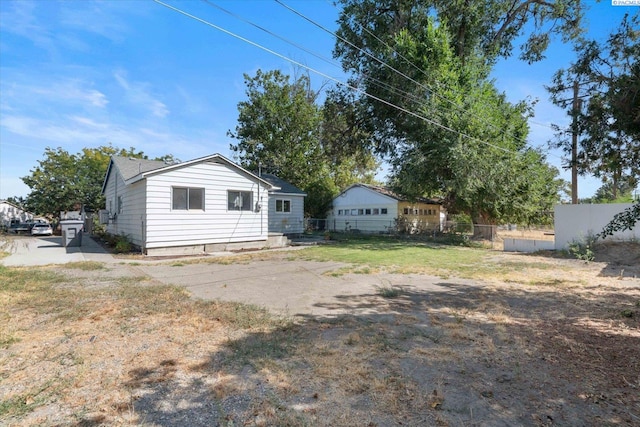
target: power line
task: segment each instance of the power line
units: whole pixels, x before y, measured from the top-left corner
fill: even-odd
[[[299,44],[277,34],[224,8],[207,0],[201,0],[211,6],[228,14],[233,17],[254,27],[282,41],[308,53],[321,60],[340,69],[341,65],[337,62],[322,55],[312,51]],[[373,82],[381,87],[385,87],[386,89],[399,95],[403,95],[408,98],[412,98],[416,102],[421,102],[423,101],[414,94],[395,87],[381,80],[366,76],[365,80]]]
[[[318,58],[340,69],[339,64],[290,40],[283,37],[218,5],[207,0],[202,0],[207,4],[270,35]],[[459,112],[468,113],[452,101],[438,94],[430,85],[417,82],[383,61],[366,52],[344,39],[340,38],[341,40],[349,44],[353,47],[368,55],[383,65],[420,86],[425,89],[434,96],[447,102],[455,107]],[[422,104],[423,100],[415,95],[414,93],[402,90],[388,83],[365,75],[364,80],[371,82],[377,86],[417,103]],[[369,31],[363,26],[362,28],[375,38],[386,46],[417,70],[426,76],[425,72],[382,40]],[[336,34],[327,29],[323,26],[310,19],[281,2],[276,0],[276,2],[301,17],[317,26],[334,37],[339,38]],[[526,141],[511,135],[516,140],[522,142],[525,146],[528,145]],[[484,122],[489,126],[497,130],[502,130],[493,124]],[[474,114],[469,115],[482,120],[482,118]],[[546,154],[560,158],[547,151]]]
[[[410,115],[419,119],[468,139],[510,154],[519,155],[517,151],[510,150],[496,145],[451,128],[400,106],[394,104],[377,96],[370,94],[363,90],[324,73],[283,55],[257,43],[196,16],[159,0],[153,0],[154,2],[194,20],[211,27],[226,34],[267,52],[287,61],[302,68],[306,69],[328,79],[377,101]]]
[[[355,49],[373,59],[377,62],[426,90],[432,95],[450,104],[460,113],[469,113],[453,101],[443,96],[439,95],[437,91],[430,84],[419,82],[403,73],[372,54],[357,46],[328,29],[289,6],[285,4],[280,0],[274,0],[274,1],[300,17],[316,26],[336,38],[346,43]],[[359,25],[362,29],[401,58],[408,64],[423,75],[427,76],[426,72],[419,67],[384,41],[367,29],[364,25]],[[527,141],[510,133],[511,137],[525,145],[529,145]],[[496,130],[501,131],[503,130],[491,123],[485,121],[486,124]],[[484,122],[484,119],[476,114],[470,113],[471,116]],[[560,158],[551,153],[547,151],[547,154]],[[331,4],[337,9],[335,3]]]

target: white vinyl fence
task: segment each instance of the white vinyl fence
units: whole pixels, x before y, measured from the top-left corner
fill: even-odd
[[[603,229],[613,218],[617,214],[632,206],[632,203],[622,203],[620,204],[593,204],[559,205],[555,205],[555,249],[560,250],[567,249],[572,242],[583,241],[600,233]],[[616,233],[606,239],[625,241],[640,239],[640,224],[636,224],[634,229]]]

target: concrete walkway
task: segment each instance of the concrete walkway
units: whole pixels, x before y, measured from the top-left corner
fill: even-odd
[[[61,236],[0,236],[0,251],[11,253],[6,257],[0,259],[0,264],[7,266],[33,266],[55,264],[62,264],[82,261],[115,262],[115,258],[91,238],[86,236],[82,240],[82,247],[63,247]]]

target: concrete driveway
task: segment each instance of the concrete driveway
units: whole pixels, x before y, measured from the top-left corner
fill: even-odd
[[[246,303],[264,307],[277,313],[289,315],[333,316],[345,313],[377,313],[390,310],[387,301],[378,295],[379,288],[396,287],[404,289],[407,295],[417,292],[450,292],[458,286],[482,286],[471,281],[458,279],[445,281],[436,277],[406,274],[354,274],[336,275],[327,273],[337,270],[346,265],[338,262],[319,262],[291,259],[286,255],[286,251],[276,250],[272,259],[227,264],[211,262],[187,263],[182,258],[157,260],[129,260],[113,257],[92,239],[84,237],[81,247],[63,248],[60,237],[11,236],[8,240],[0,240],[0,249],[12,254],[0,260],[4,266],[32,266],[67,263],[77,261],[93,261],[104,262],[113,273],[134,277],[147,276],[153,283],[173,285],[184,287],[196,298]],[[233,255],[232,252],[210,256],[216,257]],[[394,304],[402,303],[402,299],[394,299]],[[106,274],[98,270],[95,274]]]
[[[53,264],[64,264],[69,262],[84,261],[114,262],[114,258],[90,237],[84,235],[81,247],[63,247],[61,236],[40,236],[18,235],[11,235],[7,236],[0,236],[0,251],[9,252],[9,256],[0,259],[0,264],[7,266],[33,266]]]

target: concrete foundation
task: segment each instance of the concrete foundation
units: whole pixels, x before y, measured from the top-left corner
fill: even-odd
[[[158,248],[147,248],[146,253],[147,256],[169,256],[192,255],[203,255],[208,253],[233,251],[256,250],[271,248],[277,248],[289,246],[289,241],[287,237],[279,233],[269,233],[267,240],[263,240],[240,242],[218,243],[195,245],[178,246]]]

